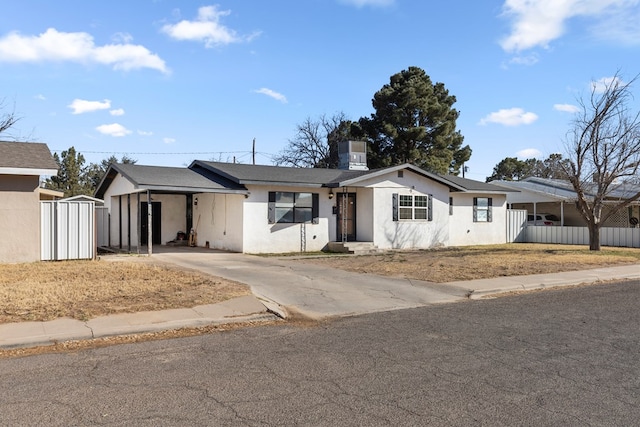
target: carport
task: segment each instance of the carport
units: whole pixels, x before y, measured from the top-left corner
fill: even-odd
[[[146,245],[148,254],[153,254],[153,244],[161,244],[163,235],[175,228],[175,232],[182,231],[188,233],[195,226],[193,212],[200,194],[249,195],[245,187],[219,177],[212,177],[203,169],[172,168],[129,164],[111,164],[96,191],[95,196],[104,200],[110,212],[110,234],[112,245],[121,250],[133,251],[133,241],[137,252],[141,253],[141,247]]]

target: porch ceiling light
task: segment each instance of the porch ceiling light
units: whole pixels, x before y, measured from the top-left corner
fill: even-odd
[[[332,190],[331,188],[329,191],[328,197],[331,201],[332,198],[333,200],[334,194]]]

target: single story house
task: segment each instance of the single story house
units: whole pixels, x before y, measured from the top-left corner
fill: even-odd
[[[40,143],[8,142],[0,142],[0,228],[3,234],[0,240],[0,263],[31,262],[40,260],[40,200],[43,194],[39,186],[41,175],[56,175],[58,167],[46,144]]]
[[[510,208],[527,210],[529,214],[534,215],[542,213],[555,214],[561,221],[561,225],[570,226],[587,226],[576,206],[577,195],[569,181],[565,180],[540,178],[536,177],[529,177],[519,181],[494,181],[490,183],[514,191],[507,193],[507,202]],[[628,207],[619,211],[602,225],[606,227],[633,227],[638,225],[638,218],[640,218],[640,201],[635,201]],[[608,204],[613,203],[640,191],[640,187],[635,186],[613,188],[605,201],[605,210]]]
[[[187,168],[118,164],[110,165],[94,196],[103,200],[110,213],[110,241],[112,246],[132,250],[148,244],[165,244],[179,238],[179,233],[196,234],[198,246],[248,253],[283,253],[327,250],[332,243],[364,242],[381,249],[506,243],[506,196],[511,190],[489,184],[458,177],[433,174],[409,164],[368,171],[365,163],[343,162],[343,169],[317,169],[226,163],[196,160]],[[362,154],[349,156],[362,161]]]

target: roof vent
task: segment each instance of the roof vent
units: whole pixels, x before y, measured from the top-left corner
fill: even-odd
[[[338,149],[339,161],[338,168],[346,170],[368,170],[366,156],[366,142],[362,141],[342,141],[338,143]]]

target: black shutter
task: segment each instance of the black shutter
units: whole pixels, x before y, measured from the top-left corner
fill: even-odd
[[[433,219],[433,213],[432,208],[433,200],[432,202],[433,197],[430,193],[428,196],[427,210],[428,209],[427,215],[427,219],[428,221],[432,221]]]
[[[314,224],[318,224],[319,222],[319,194],[317,193],[312,193],[312,223]]]
[[[393,221],[398,221],[398,195],[399,194],[396,193],[392,194],[392,217]]]
[[[474,197],[473,200],[473,222],[477,222],[477,197]]]
[[[488,222],[492,222],[492,198],[488,198],[488,205],[487,216],[487,220]]]
[[[275,209],[276,193],[274,192],[269,192],[268,195],[268,223],[273,225],[276,221]]]

